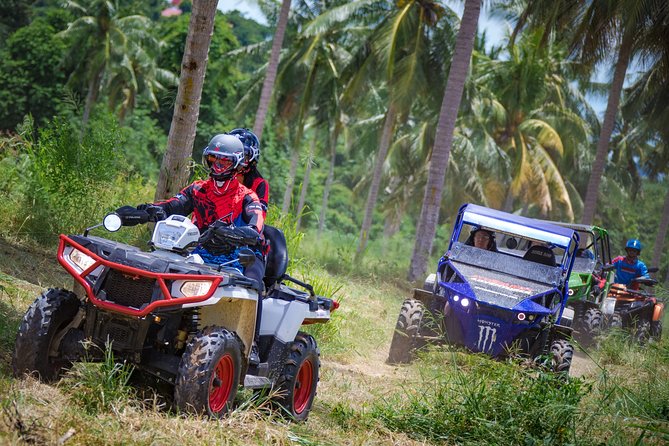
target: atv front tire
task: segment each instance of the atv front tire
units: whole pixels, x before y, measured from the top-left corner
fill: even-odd
[[[550,349],[551,357],[551,368],[554,372],[568,375],[571,366],[574,350],[572,345],[567,341],[563,339],[560,339],[553,342]]]
[[[610,328],[615,329],[623,329],[623,322],[622,317],[619,313],[615,313],[611,316],[610,323]]]
[[[71,364],[70,360],[63,355],[62,342],[67,333],[63,330],[72,322],[79,311],[81,303],[77,296],[72,292],[61,289],[49,289],[36,299],[30,306],[24,316],[17,334],[12,365],[14,376],[18,377],[24,374],[37,374],[42,381],[49,382],[54,381],[62,374],[63,370]],[[75,329],[70,327],[67,331]]]
[[[593,308],[589,308],[585,313],[583,317],[582,324],[582,328],[584,333],[590,340],[601,333],[602,327],[602,314],[600,310]]]
[[[413,299],[408,299],[403,302],[398,318],[392,339],[387,363],[392,364],[410,363],[414,358],[416,349],[422,346],[416,338],[420,331],[420,327],[426,311],[424,305],[420,301]]]
[[[302,332],[298,332],[297,336],[290,346],[290,352],[284,364],[280,377],[275,385],[278,390],[276,401],[293,420],[302,422],[307,419],[316,394],[317,385],[319,380],[320,354],[316,341],[312,336]]]
[[[634,334],[634,338],[641,346],[647,343],[650,337],[651,333],[651,323],[647,320],[638,321]]]
[[[188,344],[184,352],[178,369],[174,393],[176,407],[183,412],[203,414],[213,418],[220,418],[224,416],[230,411],[235,398],[240,381],[242,355],[240,342],[235,334],[220,327],[210,326],[199,332]]]

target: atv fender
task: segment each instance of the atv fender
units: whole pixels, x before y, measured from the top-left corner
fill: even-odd
[[[653,322],[660,321],[663,319],[664,311],[664,303],[662,302],[657,302],[654,307],[652,320]]]

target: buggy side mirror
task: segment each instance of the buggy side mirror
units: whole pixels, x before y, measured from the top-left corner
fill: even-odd
[[[249,248],[241,248],[238,252],[238,260],[241,265],[245,268],[249,267],[255,263],[256,259],[255,253]]]
[[[510,238],[506,240],[505,244],[508,249],[515,249],[518,245],[518,241],[514,238]]]

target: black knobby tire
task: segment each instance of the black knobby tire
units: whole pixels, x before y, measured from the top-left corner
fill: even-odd
[[[275,401],[294,421],[303,421],[307,419],[316,394],[317,385],[319,380],[320,354],[316,341],[312,336],[299,331],[296,338],[289,346],[290,350],[279,378],[276,383],[277,395]]]
[[[639,344],[643,345],[647,343],[650,337],[651,333],[651,325],[650,321],[646,320],[642,320],[637,322],[636,328],[634,332],[634,338]]]
[[[63,340],[63,329],[72,322],[80,309],[81,303],[77,296],[70,291],[54,288],[42,293],[30,306],[24,316],[17,334],[12,365],[13,372],[16,377],[26,374],[36,374],[42,381],[49,382],[56,380],[62,373],[65,368],[71,366],[71,361],[63,356],[60,345],[56,346],[52,344],[57,339]]]
[[[387,362],[391,364],[410,363],[414,358],[415,354],[415,350],[421,346],[419,341],[415,338],[420,332],[421,324],[426,310],[422,302],[412,299],[408,299],[403,302],[398,318],[392,339]]]
[[[597,336],[601,334],[602,324],[602,319],[603,319],[601,311],[599,309],[591,308],[584,313],[581,323],[581,326],[585,335],[591,338]]]
[[[655,321],[651,322],[650,329],[650,335],[654,340],[659,342],[661,340],[662,336],[662,332],[663,328],[662,324],[662,320],[657,320],[659,321]]]
[[[220,418],[224,416],[231,410],[240,382],[242,355],[241,343],[235,334],[220,327],[210,326],[197,333],[187,345],[181,359],[177,374],[174,392],[175,405],[180,411],[205,415],[215,418]]]
[[[615,313],[611,316],[609,324],[610,328],[615,329],[622,329],[623,327],[623,321],[622,317],[619,313]]]
[[[550,349],[551,359],[551,370],[557,373],[568,375],[571,365],[573,357],[574,349],[572,345],[566,340],[561,339],[553,341]]]

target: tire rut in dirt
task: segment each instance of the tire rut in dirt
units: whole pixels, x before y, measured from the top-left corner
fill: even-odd
[[[194,336],[187,346],[182,357],[178,370],[174,392],[174,399],[176,407],[181,411],[189,413],[202,414],[215,418],[223,417],[231,410],[240,382],[242,355],[241,343],[235,334],[221,327],[211,326],[204,329]]]
[[[17,334],[12,365],[14,376],[18,377],[25,374],[37,374],[41,380],[48,382],[55,381],[72,362],[63,357],[60,347],[56,348],[57,356],[50,356],[50,352],[53,348],[52,343],[61,330],[71,322],[78,313],[81,303],[74,293],[62,289],[54,288],[43,293],[31,304],[22,320]]]
[[[308,417],[316,392],[319,379],[320,359],[320,353],[316,341],[312,336],[300,331],[290,346],[290,352],[286,360],[281,374],[275,386],[278,392],[275,402],[283,409],[284,413],[290,416],[294,421],[305,421]]]

